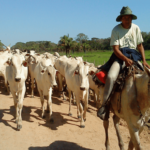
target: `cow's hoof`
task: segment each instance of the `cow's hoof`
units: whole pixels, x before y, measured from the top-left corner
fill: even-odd
[[[84,123],[86,120],[87,119],[84,119]]]
[[[17,125],[18,132],[19,130],[20,132],[20,130],[22,127],[22,125]]]
[[[81,125],[80,128],[85,128],[85,125]]]
[[[15,120],[15,123],[18,124],[18,120]]]
[[[66,101],[66,98],[63,98],[64,101]]]
[[[46,109],[46,113],[49,113],[51,111],[47,110]]]
[[[45,116],[45,115],[43,115],[42,117],[44,120]]]
[[[50,123],[54,123],[54,119],[52,117],[50,120]]]
[[[67,114],[70,116],[72,116],[72,113]]]
[[[78,119],[82,118],[80,117],[82,116],[78,116]]]
[[[76,102],[73,102],[74,105],[76,105]]]

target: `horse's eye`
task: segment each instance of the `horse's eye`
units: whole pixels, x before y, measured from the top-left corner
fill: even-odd
[[[50,75],[49,71],[48,74],[49,75]]]
[[[87,76],[89,75],[88,73]]]

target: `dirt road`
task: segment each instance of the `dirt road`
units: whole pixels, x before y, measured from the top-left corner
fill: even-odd
[[[77,117],[77,110],[76,106],[72,105],[72,116],[68,116],[69,104],[68,100],[66,101],[62,100],[62,98],[58,98],[56,93],[53,94],[53,102],[52,106],[54,118],[54,122],[52,125],[48,120],[48,113],[45,119],[41,119],[41,104],[38,95],[33,98],[30,98],[29,92],[24,99],[22,117],[23,128],[19,131],[16,130],[16,124],[14,121],[15,113],[15,109],[12,96],[8,96],[4,91],[4,86],[1,79],[0,88],[0,150],[105,150],[104,141],[105,143],[105,135],[103,127],[103,123],[96,115],[96,110],[94,102],[90,102],[87,114],[87,120],[85,123],[85,128],[79,128],[80,123]],[[111,150],[119,150],[117,139],[115,131],[113,124],[112,117],[110,119],[109,135]],[[148,130],[146,126],[144,132],[140,135],[142,145],[144,150],[150,150],[150,130]],[[122,134],[124,143],[125,145],[125,149],[127,149],[129,140],[129,135],[127,127],[125,123],[121,121],[120,129]],[[46,105],[46,99],[45,102]]]

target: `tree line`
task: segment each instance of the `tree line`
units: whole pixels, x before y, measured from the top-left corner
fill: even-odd
[[[74,40],[72,37],[69,37],[69,34],[61,37],[57,44],[50,41],[30,41],[25,43],[21,42],[17,42],[16,44],[11,47],[11,49],[19,49],[23,51],[28,50],[34,50],[37,52],[50,52],[55,51],[62,52],[66,52],[66,56],[67,55],[71,52],[79,52],[83,51],[86,53],[87,51],[100,50],[112,50],[112,48],[110,45],[110,37],[106,38],[100,38],[102,39],[96,38],[91,38],[93,39],[89,40],[88,36],[83,33],[79,33]],[[143,45],[145,50],[150,50],[150,31],[149,33],[145,32],[141,32],[144,40]],[[3,44],[0,40],[0,49],[3,49]]]

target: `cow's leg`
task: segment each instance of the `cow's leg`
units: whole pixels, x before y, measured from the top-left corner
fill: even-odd
[[[25,85],[23,89],[23,90],[18,93],[18,99],[19,101],[17,106],[19,111],[19,116],[17,125],[17,129],[20,130],[22,127],[22,116],[21,115],[22,113],[23,101],[25,93]]]
[[[77,108],[77,113],[79,108],[80,112],[80,117],[81,115],[80,123],[80,127],[83,128],[85,127],[83,116],[83,108],[80,101],[80,97],[78,96],[76,96]],[[78,113],[78,118],[80,118],[79,115]]]
[[[4,83],[8,94],[10,95],[10,91],[6,77],[4,77]]]
[[[16,110],[16,120],[15,120],[17,124],[18,122],[19,114],[18,113],[18,109],[17,104],[18,106],[18,100],[15,92],[11,91],[14,101],[14,105]]]
[[[86,112],[88,108],[88,91],[87,91],[85,96],[84,99],[84,107],[83,118],[85,122],[86,120]]]
[[[44,101],[44,97],[42,92],[39,88],[38,90],[40,95],[40,97],[42,108],[42,116],[41,114],[42,118],[45,118],[45,114]]]
[[[34,79],[35,78],[31,77],[31,98],[34,98]]]
[[[118,138],[118,142],[120,149],[120,150],[124,150],[124,144],[120,133],[119,126],[119,122],[120,118],[115,115],[113,117],[114,126],[116,130],[116,133]]]
[[[108,134],[109,120],[104,120],[103,123],[103,127],[104,125],[106,139],[105,140],[105,144],[106,150],[110,150],[110,147]]]
[[[59,72],[57,76],[58,77],[59,87],[59,96],[60,98],[62,94],[63,100],[66,100],[65,93],[64,95],[63,88],[63,77]]]
[[[131,138],[133,144],[135,148],[135,150],[142,150],[142,148],[140,142],[139,133],[139,129],[129,123],[128,125]],[[132,145],[130,141],[129,145],[130,143],[129,147],[130,146],[129,148],[132,148]]]
[[[52,87],[50,87],[48,96],[48,100],[49,114],[49,119],[52,124],[54,121],[52,114],[52,98],[51,100],[52,92]]]
[[[67,115],[72,116],[71,109],[71,91],[72,90],[68,89],[69,99],[69,114]]]
[[[133,150],[134,149],[134,145],[131,139],[130,139],[128,147],[128,150]],[[139,132],[139,136],[143,130],[143,127],[141,127]]]
[[[76,101],[74,92],[70,92],[72,93],[73,104],[76,105]]]

